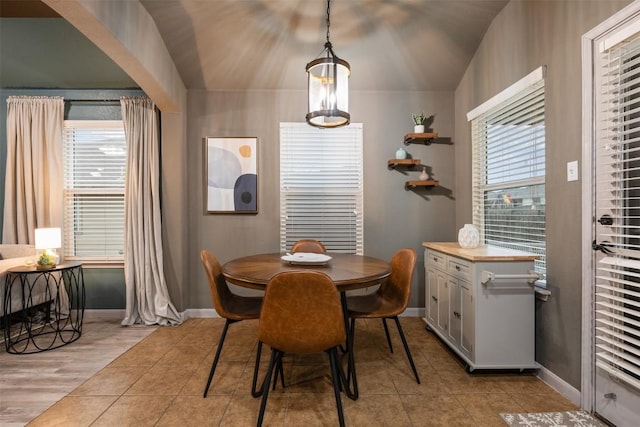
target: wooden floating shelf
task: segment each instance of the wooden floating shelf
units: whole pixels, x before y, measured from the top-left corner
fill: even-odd
[[[397,167],[398,166],[403,166],[412,167],[421,163],[421,159],[416,159],[412,158],[410,159],[392,159],[388,160],[388,167],[389,169],[393,169]]]
[[[405,184],[405,189],[407,190],[418,187],[432,187],[437,186],[439,185],[439,181],[435,180],[413,180],[411,181],[406,181]]]
[[[438,133],[409,133],[404,136],[404,145],[408,145],[412,143],[421,143],[426,145],[430,145],[434,139],[438,137]]]

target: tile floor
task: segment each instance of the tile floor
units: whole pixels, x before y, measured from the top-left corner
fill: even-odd
[[[250,392],[258,321],[247,321],[234,324],[230,327],[217,371],[207,398],[201,396],[223,323],[222,319],[199,318],[187,320],[182,326],[160,328],[113,361],[31,422],[28,426],[253,426],[256,422],[260,399],[251,398]],[[390,327],[395,353],[389,353],[380,321],[358,321],[356,332],[356,357],[360,396],[356,402],[342,396],[345,418],[347,426],[506,426],[498,414],[502,412],[536,412],[576,410],[576,406],[529,373],[467,373],[461,364],[434,335],[426,331],[420,318],[402,317],[402,321],[422,383],[418,385],[414,379],[395,329]],[[338,425],[326,354],[285,357],[285,386],[269,394],[264,426],[329,426]]]

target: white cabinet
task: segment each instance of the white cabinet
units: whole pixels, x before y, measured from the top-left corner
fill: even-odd
[[[483,247],[472,249],[462,249],[455,243],[443,243],[425,242],[426,293],[425,320],[428,326],[463,359],[467,362],[469,369],[527,369],[540,367],[535,361],[535,321],[534,317],[535,295],[531,278],[527,278],[533,270],[534,255],[499,248]],[[488,274],[493,276],[492,280],[485,280]]]
[[[466,357],[471,357],[473,345],[472,341],[474,335],[473,326],[473,300],[471,287],[471,283],[450,277],[448,281],[449,295],[449,305],[448,310],[449,319],[448,337]]]
[[[425,311],[427,319],[430,323],[435,324],[438,318],[438,275],[439,271],[430,266],[426,266],[426,290],[425,295],[426,299],[425,304],[426,309]],[[440,273],[440,277],[444,277],[442,273]]]

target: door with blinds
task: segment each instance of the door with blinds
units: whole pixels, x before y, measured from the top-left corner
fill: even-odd
[[[594,39],[593,57],[594,63],[594,127],[595,135],[593,183],[594,190],[593,222],[594,226],[592,287],[593,297],[592,353],[594,378],[593,404],[596,413],[619,427],[637,425],[640,400],[640,16],[636,13],[635,17],[626,21],[599,39]]]

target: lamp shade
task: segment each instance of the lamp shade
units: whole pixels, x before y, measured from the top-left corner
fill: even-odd
[[[35,230],[35,248],[38,249],[44,249],[42,250],[61,248],[61,228],[39,228]]]
[[[318,127],[336,127],[349,124],[350,118],[348,111],[348,83],[350,75],[350,68],[349,63],[334,56],[330,48],[326,57],[316,59],[307,64],[306,69],[308,76],[308,112],[305,118],[309,124]]]

